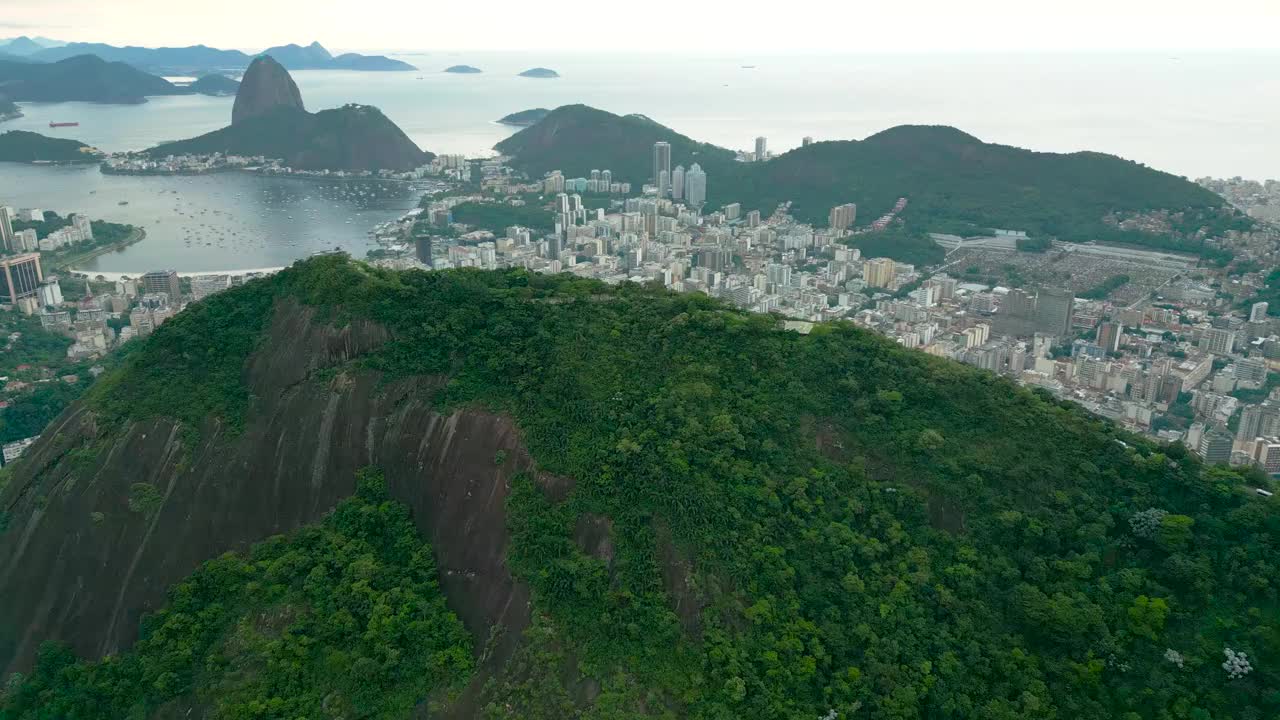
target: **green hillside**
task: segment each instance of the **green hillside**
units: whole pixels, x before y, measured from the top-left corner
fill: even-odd
[[[1248,219],[1226,208],[1222,198],[1182,178],[1110,155],[1087,152],[1067,154],[1043,153],[984,142],[951,127],[899,126],[858,141],[822,142],[796,149],[763,163],[736,163],[731,152],[695,141],[637,116],[618,116],[581,105],[558,108],[540,122],[499,143],[497,150],[514,157],[515,166],[534,175],[558,168],[570,177],[584,175],[591,169],[612,168],[615,178],[636,183],[652,181],[651,146],[657,140],[672,142],[672,165],[699,163],[707,173],[708,204],[713,208],[733,201],[768,216],[780,203],[792,202],[792,214],[805,221],[824,225],[831,206],[857,202],[861,225],[890,210],[899,197],[909,198],[906,221],[933,230],[951,231],[966,228],[1010,228],[1077,241],[1107,239],[1199,252],[1203,238],[1196,234],[1203,226],[1217,230],[1249,227]],[[1139,213],[1155,210],[1180,211],[1173,236],[1163,237],[1121,231],[1103,221],[1108,213]]]
[[[349,105],[316,113],[286,109],[251,118],[196,138],[161,145],[146,151],[153,156],[192,154],[207,154],[216,152],[283,159],[289,166],[300,169],[365,170],[408,170],[426,163],[434,156],[421,150],[390,120],[376,108],[370,106]]]
[[[0,133],[0,161],[15,162],[84,162],[93,161],[98,158],[98,153],[88,145],[74,140],[48,137],[32,132],[15,130]]]
[[[538,176],[551,170],[561,170],[568,177],[587,176],[592,169],[611,169],[615,180],[633,183],[636,187],[652,180],[652,147],[655,142],[666,141],[672,145],[672,166],[699,163],[710,173],[709,165],[718,168],[732,164],[733,154],[728,150],[697,142],[640,115],[619,116],[583,105],[573,105],[556,108],[535,124],[498,143],[496,149],[503,154],[515,156],[514,165],[532,175]]]
[[[1251,489],[1266,479],[1223,467],[1205,468],[1180,445],[1160,446],[986,372],[915,352],[847,324],[820,325],[807,335],[781,331],[773,317],[743,313],[701,295],[513,271],[392,272],[327,255],[209,299],[169,321],[92,391],[100,444],[121,428],[158,415],[180,418],[193,433],[252,420],[253,397],[242,381],[249,351],[264,339],[271,307],[296,299],[348,330],[371,320],[389,332],[387,343],[356,356],[318,380],[338,388],[372,372],[380,389],[406,378],[441,378],[433,402],[442,409],[473,408],[512,416],[537,468],[514,477],[506,507],[507,565],[532,591],[531,623],[513,660],[488,680],[470,718],[937,718],[1145,720],[1280,717],[1280,506]],[[381,693],[342,717],[405,717],[403,700],[455,679],[463,664],[423,673],[413,613],[373,613],[368,632],[407,653],[394,656],[364,633],[365,614],[342,615],[323,599],[346,563],[327,561],[317,577],[312,552],[292,552],[296,540],[271,542],[250,561],[225,557],[201,569],[146,628],[134,652],[72,671],[55,650],[1,707],[0,718],[125,716],[104,710],[143,706],[132,717],[162,717],[163,703],[182,696],[264,701],[218,717],[321,717],[291,698],[317,698],[320,679],[346,700],[364,678]],[[304,599],[324,610],[272,643],[246,618]],[[401,566],[374,543],[371,574],[392,579]],[[1228,650],[1246,654],[1251,670],[1233,677],[1222,666]],[[382,521],[361,520],[356,526],[383,538]],[[97,702],[103,715],[58,713]],[[365,518],[358,499],[335,516]],[[345,530],[341,519],[299,538]]]
[[[189,91],[172,84],[160,77],[148,74],[122,62],[107,62],[93,55],[80,55],[51,63],[0,62],[0,86],[11,99],[18,101],[51,102],[75,101],[128,104],[145,102],[146,96],[183,94]]]

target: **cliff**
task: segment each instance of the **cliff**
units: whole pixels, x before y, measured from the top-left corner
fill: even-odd
[[[380,637],[420,631],[422,614],[356,550],[299,577],[300,556],[268,537],[312,524],[353,491],[358,467],[377,465],[431,547],[446,601],[470,633],[477,669],[459,698],[413,697],[426,717],[513,718],[658,715],[679,718],[915,717],[1135,718],[1275,716],[1280,646],[1273,624],[1280,552],[1280,504],[1253,491],[1273,481],[1242,469],[1206,467],[1182,446],[1158,444],[995,375],[912,351],[845,323],[820,324],[803,336],[699,294],[510,271],[393,272],[326,255],[195,303],[167,322],[51,425],[10,471],[0,501],[0,664],[27,673],[12,697],[36,699],[5,719],[28,720],[107,691],[138,718],[215,717],[222,690],[269,672],[229,649],[280,646],[282,587],[324,589],[333,572],[374,612],[364,625],[330,612],[335,631]],[[155,655],[157,623],[137,621],[203,560],[262,541],[244,560],[222,560],[170,596],[164,617],[198,632],[245,566],[259,600],[233,635],[210,650],[179,645],[180,674]],[[271,673],[314,701],[289,717],[329,715],[324,667],[345,667],[343,652],[313,656],[303,647],[297,656],[269,656]],[[46,639],[66,642],[89,661],[72,672],[51,648],[33,668],[34,651]],[[402,657],[387,652],[368,670],[393,679]],[[251,707],[269,707],[282,685],[254,687]],[[1224,648],[1251,660],[1248,672],[1223,670]],[[371,698],[403,692],[404,678],[364,688]],[[312,636],[329,634],[302,609],[296,619]],[[378,534],[346,517],[339,530]]]
[[[269,114],[281,109],[305,111],[300,91],[287,70],[268,54],[254,59],[242,79],[237,91],[232,113],[232,125],[238,124],[253,117]]]
[[[397,126],[376,108],[352,104],[315,113],[306,112],[299,90],[286,69],[267,55],[255,60],[241,82],[236,97],[230,126],[192,139],[165,144],[146,151],[155,156],[220,153],[276,158],[293,168],[309,170],[409,170],[429,161],[434,155],[423,151]]]

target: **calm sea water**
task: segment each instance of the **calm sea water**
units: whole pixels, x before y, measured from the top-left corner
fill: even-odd
[[[155,177],[102,175],[96,167],[45,167],[0,163],[0,204],[86,214],[93,217],[145,227],[147,238],[121,251],[97,257],[80,269],[131,272],[170,268],[188,272],[258,268],[282,266],[317,251],[340,247],[359,258],[374,245],[367,233],[374,225],[397,217],[416,205],[417,196],[407,184],[360,180],[320,180],[273,178],[236,172],[196,177]]]
[[[802,138],[855,139],[904,123],[953,125],[984,140],[1057,153],[1086,149],[1112,153],[1181,175],[1280,177],[1280,53],[1033,55],[1018,54],[791,56],[756,55],[668,57],[603,54],[474,53],[400,55],[421,69],[415,73],[293,72],[309,110],[356,102],[379,106],[423,148],[439,153],[484,154],[514,130],[492,122],[510,111],[580,102],[618,113],[640,112],[691,137],[738,149],[750,148],[756,135],[764,135],[775,152],[799,145]],[[141,106],[102,106],[74,103],[25,105],[27,117],[0,126],[74,137],[107,150],[139,149],[217,129],[229,121],[232,99],[197,97],[156,98]],[[206,203],[235,215],[242,231],[265,237],[343,236],[349,211],[334,207],[341,226],[313,225],[297,232],[267,222],[257,208],[236,212],[252,179],[218,176],[186,187],[190,202],[203,193],[214,193]],[[43,169],[54,180],[38,185],[44,197],[20,201],[56,208],[73,208],[90,186]],[[121,193],[167,187],[170,182],[100,177],[93,185]],[[26,187],[15,187],[13,169],[0,166],[0,201],[16,205],[13,194],[32,195]],[[154,233],[134,251],[172,255],[168,233]],[[556,69],[563,77],[550,80],[519,78],[516,73],[535,65]],[[243,257],[226,257],[226,262],[268,264],[268,257],[245,247]],[[452,64],[471,64],[486,72],[476,75],[452,75],[441,71]],[[50,131],[49,121],[79,121],[81,127]]]

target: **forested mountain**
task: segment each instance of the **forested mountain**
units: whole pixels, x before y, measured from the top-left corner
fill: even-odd
[[[183,94],[191,91],[176,86],[160,77],[150,75],[122,62],[109,62],[92,55],[78,55],[55,63],[0,62],[0,91],[15,101],[53,102],[72,101],[131,104],[145,102],[146,96]]]
[[[100,159],[100,153],[84,143],[72,139],[52,138],[32,132],[15,130],[0,133],[0,161],[11,162],[90,162]]]
[[[776,318],[733,310],[705,296],[516,271],[392,272],[327,255],[203,300],[167,322],[58,420],[11,470],[0,498],[0,664],[25,673],[0,701],[0,717],[403,717],[418,699],[432,718],[942,718],[1144,720],[1280,717],[1280,506],[1252,490],[1268,479],[1223,467],[1205,467],[1180,445],[1161,446],[992,374],[909,350],[848,324],[819,325],[807,336],[778,329]],[[396,502],[407,505],[421,538],[408,529]]]
[[[672,143],[672,166],[699,163],[708,174],[707,193],[711,208],[734,201],[768,215],[781,203],[791,201],[793,214],[806,221],[824,224],[831,206],[855,201],[863,224],[890,210],[899,196],[910,200],[905,219],[940,230],[963,228],[1009,228],[1071,240],[1114,239],[1144,242],[1141,232],[1122,232],[1103,219],[1110,214],[1170,210],[1184,213],[1185,249],[1196,250],[1195,229],[1203,225],[1248,225],[1248,220],[1226,208],[1223,199],[1187,180],[1113,156],[1088,152],[1066,154],[1044,153],[984,142],[955,128],[934,126],[899,126],[861,140],[821,142],[799,148],[765,162],[739,163],[730,151],[697,142],[639,115],[619,116],[577,104],[556,109],[543,120],[497,144],[498,151],[515,157],[515,165],[535,175],[559,168],[569,177],[584,176],[592,169],[612,169],[614,178],[637,183],[652,181],[651,145],[660,139]]]
[[[221,153],[282,159],[289,167],[311,170],[408,170],[421,165],[435,156],[421,150],[402,130],[376,108],[353,104],[316,113],[307,112],[298,89],[288,72],[269,55],[254,60],[239,86],[232,114],[232,125],[192,139],[160,145],[147,151],[154,156]]]

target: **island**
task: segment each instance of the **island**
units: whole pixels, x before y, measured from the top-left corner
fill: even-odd
[[[18,106],[12,100],[0,95],[0,122],[15,119],[23,116],[23,114]]]
[[[220,74],[210,74],[199,78],[188,87],[195,93],[212,96],[236,96],[241,83],[231,78]]]
[[[481,69],[467,65],[454,65],[445,69],[443,72],[457,74],[476,74],[484,72]]]
[[[545,108],[536,108],[508,114],[496,122],[501,124],[519,127],[528,127],[534,125],[548,115],[551,111]]]
[[[535,67],[519,73],[519,77],[546,79],[558,78],[561,76],[555,71],[547,68]]]
[[[70,139],[52,138],[33,132],[14,130],[0,134],[0,161],[5,162],[38,163],[73,163],[96,162],[101,156],[100,152],[84,143]]]
[[[152,159],[170,156],[220,154],[279,159],[290,168],[305,170],[364,171],[383,170],[406,171],[428,163],[435,156],[421,150],[403,131],[375,107],[353,104],[313,113],[306,110],[297,86],[287,70],[270,56],[261,56],[253,61],[241,82],[232,111],[231,126],[192,139],[164,144],[145,151]]]

